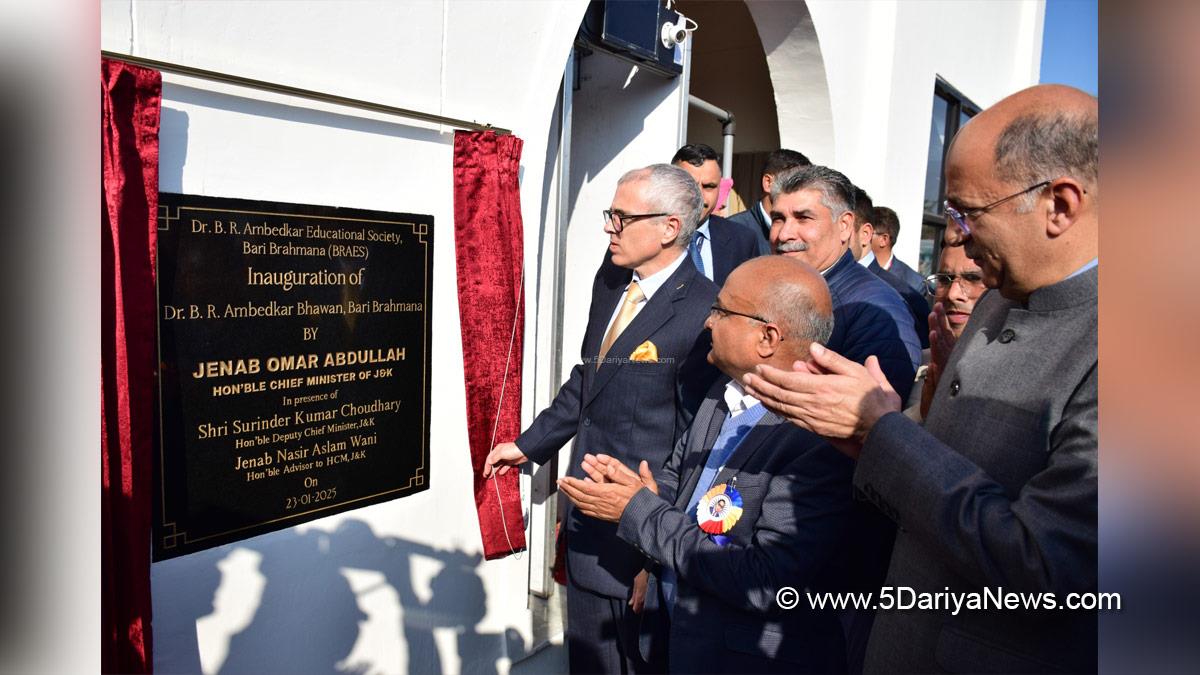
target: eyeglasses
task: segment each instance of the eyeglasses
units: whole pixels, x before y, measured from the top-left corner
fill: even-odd
[[[604,223],[613,225],[615,233],[620,233],[628,222],[644,218],[666,216],[671,214],[665,213],[631,214],[623,214],[615,212],[611,210],[603,210]]]
[[[957,225],[965,236],[971,236],[971,231],[967,221],[982,214],[1003,203],[1037,189],[1041,189],[1050,185],[1054,181],[1046,180],[1030,186],[1018,192],[1005,197],[985,206],[974,208],[965,208],[961,211],[952,206],[948,200],[943,202],[947,223],[952,222]]]
[[[977,272],[968,272],[960,274],[941,273],[928,275],[925,279],[926,291],[931,295],[935,295],[939,292],[948,291],[957,279],[965,291],[970,293],[982,288],[984,284],[982,274]]]
[[[713,304],[710,309],[710,315],[722,318],[731,315],[735,315],[744,317],[764,323],[771,323],[771,321],[763,317],[731,310],[721,306],[719,302]]]

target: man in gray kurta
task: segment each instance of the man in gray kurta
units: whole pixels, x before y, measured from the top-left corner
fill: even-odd
[[[942,595],[942,604],[931,609],[888,610],[881,605],[869,643],[865,670],[893,672],[988,672],[1095,671],[1097,614],[1077,609],[969,609],[972,595],[1022,593],[1065,606],[1069,594],[1097,591],[1097,318],[1098,258],[1097,101],[1077,89],[1046,85],[1018,92],[972,119],[954,139],[946,160],[948,245],[961,246],[980,267],[987,287],[956,346],[943,325],[935,327],[934,360],[944,362],[924,427],[901,414],[899,400],[872,357],[864,368],[816,345],[811,362],[791,372],[764,367],[745,377],[746,390],[797,424],[829,438],[857,462],[854,485],[899,525],[886,585]],[[969,603],[956,613],[951,594]]]

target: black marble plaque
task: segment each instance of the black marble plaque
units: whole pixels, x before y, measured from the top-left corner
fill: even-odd
[[[429,487],[430,297],[433,275],[433,220],[431,216],[162,193],[160,197],[158,229],[159,446],[156,450],[154,560],[166,559],[424,490]]]

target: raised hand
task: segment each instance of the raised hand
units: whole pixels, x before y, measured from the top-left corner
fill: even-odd
[[[856,459],[867,435],[878,419],[889,412],[901,410],[901,400],[880,369],[877,357],[869,357],[865,368],[814,342],[810,349],[812,362],[799,365],[789,372],[761,364],[742,378],[746,389],[770,409],[797,425],[830,439],[839,450]]]

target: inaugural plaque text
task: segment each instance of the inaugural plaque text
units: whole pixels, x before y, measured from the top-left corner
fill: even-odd
[[[165,559],[428,489],[430,291],[433,271],[433,218],[428,216],[170,194],[160,194],[158,233],[158,305],[161,438],[157,453],[153,559]]]

